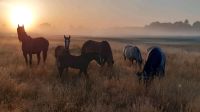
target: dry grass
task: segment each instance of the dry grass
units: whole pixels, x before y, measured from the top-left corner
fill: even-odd
[[[104,112],[125,112],[129,111],[136,112],[158,112],[162,111],[167,112],[199,112],[200,110],[200,64],[200,52],[187,52],[181,49],[168,47],[164,47],[167,55],[167,60],[166,77],[162,80],[156,79],[147,90],[143,85],[138,83],[137,77],[135,75],[136,70],[123,60],[122,53],[123,44],[114,42],[111,42],[115,61],[115,66],[111,69],[106,68],[101,68],[94,62],[88,67],[90,79],[89,83],[86,82],[84,75],[79,79],[77,70],[70,69],[68,74],[65,73],[65,78],[61,81],[58,76],[59,76],[55,65],[54,52],[55,45],[62,45],[63,41],[50,41],[50,49],[46,65],[34,66],[32,68],[26,67],[21,51],[21,46],[18,40],[11,40],[3,39],[0,43],[0,57],[1,55],[0,64],[0,111],[11,111],[18,112],[22,111],[33,112],[60,112],[64,111],[71,112],[89,111]],[[78,55],[83,42],[78,39],[71,40],[70,48],[72,53]],[[147,45],[138,45],[142,50],[143,56],[146,56],[145,52],[146,52]],[[36,64],[36,57],[34,57],[34,64]]]

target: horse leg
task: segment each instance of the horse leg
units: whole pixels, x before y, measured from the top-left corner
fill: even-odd
[[[138,62],[136,61],[135,69],[136,68],[135,70],[137,71],[138,69]]]
[[[47,56],[47,50],[45,51],[43,51],[43,59],[44,63],[45,63]]]
[[[68,73],[68,67],[65,68],[66,73]]]
[[[62,67],[58,67],[58,72],[59,70],[60,79],[62,76],[62,72],[63,74],[64,68]]]
[[[38,64],[39,66],[40,60],[40,53],[37,53]]]
[[[29,63],[31,67],[32,64],[32,54],[30,52],[29,57]]]
[[[139,68],[141,71],[142,67],[142,63],[139,63]]]
[[[126,60],[126,56],[124,54],[124,60]]]
[[[140,62],[136,60],[136,64],[137,70],[141,70],[141,63]]]
[[[133,65],[133,59],[129,59],[130,61],[130,66]]]
[[[102,63],[102,67],[105,65],[106,61],[105,57],[104,59],[103,57]]]
[[[79,77],[80,77],[83,71],[82,70],[81,68],[79,72]]]
[[[23,55],[25,59],[26,65],[28,65],[27,53],[24,53],[23,51]]]
[[[84,72],[86,78],[89,79],[88,72],[87,74],[87,69],[85,69]]]

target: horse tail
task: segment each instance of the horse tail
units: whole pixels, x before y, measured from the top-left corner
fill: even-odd
[[[47,51],[43,51],[43,57],[44,63],[46,61],[47,55]]]
[[[81,50],[81,53],[82,55],[85,54],[85,49],[86,49],[84,45]]]

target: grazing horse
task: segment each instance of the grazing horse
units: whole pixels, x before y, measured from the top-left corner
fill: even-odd
[[[162,60],[160,64],[160,67],[159,67],[161,71],[162,69],[161,74],[162,75],[166,74],[165,73],[165,66],[166,58],[165,54],[161,48],[157,46],[151,46],[153,47],[149,47],[147,50],[148,54],[150,53],[152,49],[156,48],[157,49],[161,52],[163,53],[161,53],[162,55]]]
[[[64,35],[65,44],[65,48],[68,49],[69,49],[70,41],[71,36],[69,34],[69,37],[67,37]]]
[[[124,48],[123,52],[124,60],[128,59],[131,63],[132,61],[132,65],[134,60],[135,60],[137,65],[139,65],[140,69],[141,69],[143,59],[142,58],[141,52],[140,51],[138,47],[129,45],[126,45]]]
[[[142,72],[141,73],[137,73],[137,77],[138,75],[139,80],[143,79],[145,83],[149,80],[153,80],[155,75],[156,76],[157,76],[161,78],[162,77],[164,77],[165,71],[165,66],[166,60],[164,52],[160,49],[162,48],[155,47],[154,48],[153,47],[149,53],[148,58],[146,62]]]
[[[89,64],[92,60],[98,60],[99,58],[98,59],[98,54],[96,53],[89,53],[83,54],[79,56],[74,56],[70,54],[69,50],[64,48],[64,46],[57,46],[55,50],[55,55],[57,66],[60,76],[61,77],[64,70],[66,68],[68,72],[68,67],[75,68],[80,70],[79,72],[80,76],[83,72],[88,79],[87,69]]]
[[[106,64],[107,62],[108,66],[112,66],[114,63],[112,52],[110,45],[107,41],[97,42],[98,41],[89,40],[85,42],[82,47],[81,54],[83,55],[89,53],[96,53],[98,54],[100,59],[99,58],[100,62],[97,62],[99,65],[104,66],[105,62]]]
[[[27,34],[25,31],[24,26],[19,26],[19,24],[17,29],[18,37],[18,38],[21,43],[22,41],[22,47],[23,55],[25,59],[27,66],[28,64],[28,60],[27,55],[29,55],[29,64],[32,65],[32,54],[37,54],[38,64],[40,63],[40,54],[42,51],[43,55],[43,60],[45,63],[47,56],[47,55],[49,44],[48,40],[44,39],[46,38],[40,37],[36,38],[32,38],[28,35]]]

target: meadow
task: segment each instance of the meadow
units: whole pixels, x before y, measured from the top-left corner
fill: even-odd
[[[18,112],[200,112],[200,50],[199,52],[200,45],[199,43],[181,44],[182,45],[170,44],[156,44],[162,47],[165,52],[167,57],[166,74],[163,80],[155,79],[147,89],[143,84],[139,84],[136,75],[137,70],[135,68],[135,64],[131,66],[129,62],[123,60],[122,53],[123,48],[126,43],[133,43],[141,49],[143,58],[146,59],[147,56],[146,49],[154,44],[144,43],[141,41],[143,40],[137,41],[133,39],[94,38],[99,41],[103,39],[108,40],[111,45],[115,62],[113,68],[99,67],[94,61],[89,65],[88,72],[90,78],[89,85],[84,76],[78,77],[78,70],[74,69],[69,69],[68,75],[65,71],[63,79],[60,79],[55,63],[54,50],[57,45],[64,45],[63,38],[62,36],[55,38],[49,38],[50,43],[47,61],[45,64],[36,65],[36,56],[33,57],[33,65],[31,68],[26,66],[21,49],[21,44],[15,36],[13,37],[2,37],[0,41],[0,111],[5,112],[9,111]],[[86,40],[91,38],[72,37],[70,45],[70,52],[75,55],[79,55],[82,45]]]

